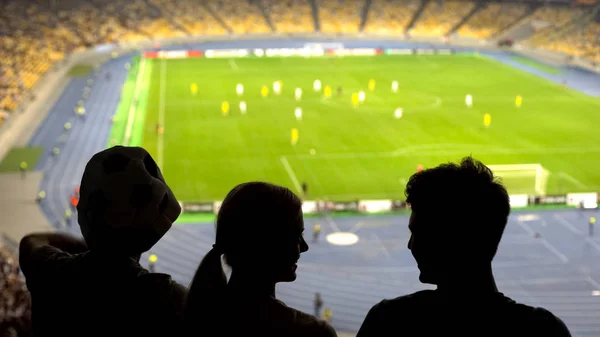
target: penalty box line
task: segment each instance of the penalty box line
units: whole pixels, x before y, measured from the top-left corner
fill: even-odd
[[[282,156],[281,155],[280,160],[293,184],[297,191],[302,195],[303,195],[303,191],[300,183],[295,173],[286,157],[287,156]]]

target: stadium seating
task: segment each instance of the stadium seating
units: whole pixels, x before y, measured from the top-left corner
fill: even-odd
[[[444,36],[468,14],[474,8],[474,3],[470,2],[462,2],[448,1],[444,2],[440,1],[430,1],[426,6],[420,18],[410,32],[411,35],[420,36]]]
[[[542,45],[543,48],[561,52],[577,56],[585,57],[596,62],[600,62],[600,24],[596,23],[591,23],[583,29],[564,37],[559,40],[553,41]]]
[[[23,278],[19,273],[18,258],[9,250],[4,248],[0,242],[0,302],[2,305],[0,309],[0,333],[3,336],[29,336],[31,332],[31,299]]]
[[[364,28],[364,31],[369,33],[384,34],[403,34],[414,14],[418,9],[420,5],[420,0],[409,0],[405,1],[395,0],[373,0],[368,15],[368,19]]]
[[[319,21],[321,31],[331,33],[358,33],[367,0],[315,0],[320,15],[313,17],[312,0],[264,0],[260,2],[227,0],[199,2],[195,0],[95,0],[91,2],[60,2],[49,12],[46,2],[9,0],[2,5],[3,18],[0,22],[0,124],[23,102],[29,89],[33,88],[48,69],[67,54],[96,45],[119,42],[134,42],[169,37],[256,33],[266,33],[272,30],[285,33],[298,32],[311,32],[315,30],[315,18]],[[547,5],[535,11],[529,19],[539,29],[525,44],[599,60],[598,24],[591,24],[582,29],[557,36],[560,31],[584,13],[583,9]],[[422,3],[420,0],[371,0],[364,31],[369,33],[393,35],[402,35]],[[513,3],[492,3],[478,11],[458,29],[459,36],[485,40],[522,17],[528,11],[528,5]],[[429,1],[410,33],[416,36],[444,36],[465,17],[474,6],[474,1]]]
[[[335,0],[333,1],[317,0],[319,7],[319,16],[321,31],[328,33],[356,33],[359,31],[360,27],[362,11],[365,5],[365,0]]]
[[[527,4],[503,3],[504,4],[490,3],[487,7],[476,12],[458,31],[459,36],[478,39],[485,39],[490,37],[521,17],[525,14],[528,9]]]
[[[232,32],[237,34],[258,33],[265,33],[271,31],[260,8],[255,4],[251,4],[247,1],[227,0],[222,0],[218,1],[207,1],[206,5],[211,9],[213,13],[217,13],[224,22],[231,28]]]
[[[313,32],[315,29],[311,6],[308,0],[264,0],[265,9],[269,15],[277,31],[286,33],[299,32]]]

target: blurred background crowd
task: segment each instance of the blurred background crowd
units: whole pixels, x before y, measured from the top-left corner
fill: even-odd
[[[489,3],[472,1],[412,0],[225,0],[212,1],[186,0],[130,0],[52,1],[42,0],[4,1],[0,2],[0,124],[26,98],[26,94],[52,65],[72,52],[107,43],[131,42],[172,37],[279,32],[284,33],[298,32],[355,33],[361,32],[394,35],[444,37],[452,33],[464,38],[485,39],[493,38],[508,27],[525,20],[535,23],[536,31],[521,42],[527,45],[584,57],[600,63],[600,24],[586,10],[568,5],[545,4],[521,2],[503,3]]]

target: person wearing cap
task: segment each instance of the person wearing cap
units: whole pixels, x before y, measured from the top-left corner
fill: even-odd
[[[25,236],[20,243],[20,264],[32,297],[32,329],[35,337],[52,336],[175,336],[179,327],[187,289],[174,281],[166,274],[148,272],[139,263],[141,255],[155,245],[170,228],[181,212],[179,204],[164,180],[159,168],[146,150],[136,147],[114,147],[94,155],[85,168],[80,189],[80,198],[77,208],[78,223],[84,239],[63,233],[36,233]],[[140,191],[135,192],[139,185],[131,185],[132,176],[135,181],[147,182]],[[134,195],[141,195],[140,200],[135,200]]]
[[[27,167],[28,169],[28,163],[26,161],[22,161],[20,164],[21,177],[24,178],[26,177]]]
[[[154,254],[150,254],[148,258],[149,263],[149,267],[148,268],[151,273],[154,273],[155,271],[155,267],[157,260],[157,256]]]

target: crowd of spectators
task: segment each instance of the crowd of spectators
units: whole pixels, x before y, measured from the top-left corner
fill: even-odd
[[[31,300],[30,295],[26,287],[24,279],[19,270],[18,260],[10,250],[6,249],[0,243],[0,336],[5,337],[20,337],[31,336]]]
[[[231,28],[232,32],[237,34],[256,33],[266,33],[271,31],[259,6],[246,0],[245,1],[233,0],[219,0],[217,1],[207,1],[206,5],[223,20],[228,27]]]
[[[435,37],[444,36],[455,26],[472,10],[475,5],[474,3],[469,1],[462,2],[439,0],[441,1],[430,1],[426,6],[420,18],[410,32],[411,35],[422,36],[433,36]]]
[[[590,23],[585,27],[553,41],[549,41],[541,45],[542,48],[577,56],[584,57],[598,63],[600,60],[600,23]]]
[[[415,13],[418,9],[421,3],[421,0],[408,0],[404,1],[398,0],[373,0],[368,14],[368,18],[364,27],[364,31],[368,33],[381,34],[404,34],[406,29]]]
[[[362,0],[315,0],[319,6],[320,27],[322,32],[331,33],[355,33],[359,32],[363,10],[366,2]]]
[[[262,0],[267,14],[270,18],[277,32],[289,33],[300,32],[315,32],[315,25],[311,5],[309,0]]]
[[[487,7],[476,12],[458,31],[459,36],[478,39],[486,39],[498,32],[525,15],[528,9],[528,4],[510,3],[504,3],[500,4],[496,3],[490,3]]]

